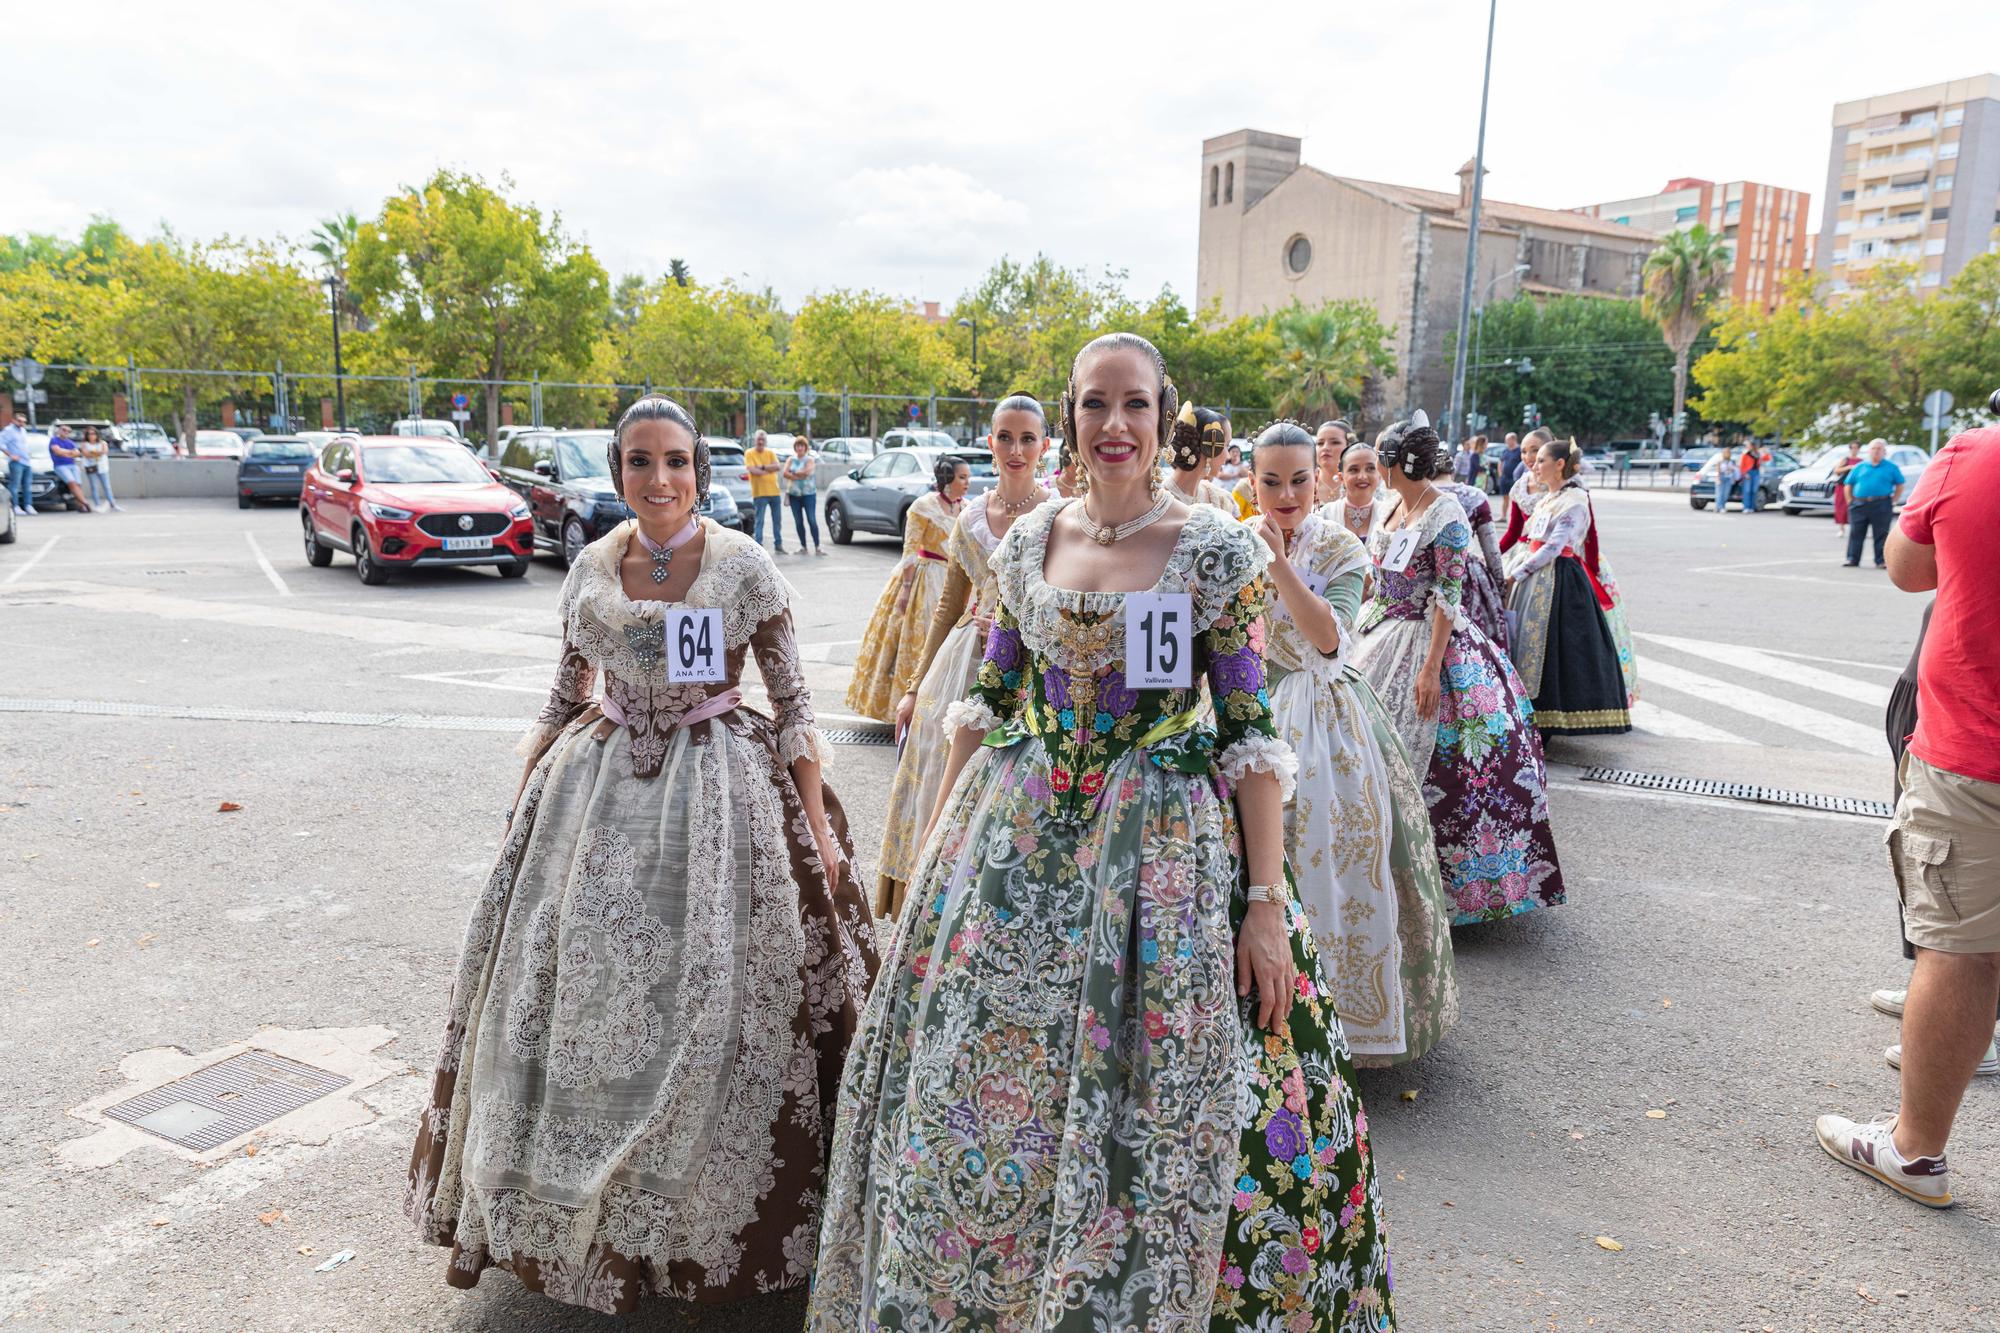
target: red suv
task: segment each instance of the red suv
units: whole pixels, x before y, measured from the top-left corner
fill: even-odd
[[[378,586],[399,568],[497,564],[503,577],[518,578],[527,572],[533,552],[533,528],[528,505],[515,492],[497,482],[462,444],[409,437],[363,437],[344,434],[326,444],[302,480],[301,515],[306,558],[315,568],[329,565],[335,549],[351,552],[361,582]]]

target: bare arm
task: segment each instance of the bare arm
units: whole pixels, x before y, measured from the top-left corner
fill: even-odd
[[[1267,571],[1279,597],[1294,624],[1308,641],[1323,654],[1332,655],[1340,648],[1339,627],[1328,602],[1309,588],[1282,550],[1282,538],[1274,549],[1273,558]],[[1268,544],[1275,529],[1267,516],[1259,527]]]
[[[1899,589],[1906,592],[1926,592],[1935,590],[1938,584],[1936,547],[1918,542],[1906,536],[1899,524],[1892,524],[1885,550],[1885,557],[1891,582]]]

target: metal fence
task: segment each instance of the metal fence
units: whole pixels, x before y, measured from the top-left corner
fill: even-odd
[[[705,432],[744,437],[756,430],[808,432],[815,438],[879,435],[898,426],[938,429],[966,442],[986,433],[994,400],[930,392],[872,393],[813,387],[702,387],[641,383],[591,383],[530,379],[489,379],[352,373],[284,368],[206,369],[77,363],[26,364],[33,383],[23,381],[21,360],[0,362],[16,404],[40,425],[63,418],[156,423],[176,438],[198,429],[249,427],[270,432],[340,428],[385,433],[396,420],[415,417],[454,421],[468,438],[485,440],[491,402],[499,426],[608,427],[639,395],[668,392],[689,408]],[[1252,420],[1267,407],[1238,404],[1224,407]]]

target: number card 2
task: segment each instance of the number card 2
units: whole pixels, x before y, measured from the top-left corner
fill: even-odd
[[[1414,527],[1406,527],[1397,531],[1390,536],[1385,553],[1379,565],[1384,571],[1400,573],[1407,570],[1420,545],[1420,532]]]
[[[668,680],[674,683],[721,683],[725,678],[722,612],[714,607],[690,610],[669,610],[664,623],[668,661]]]
[[[1187,593],[1129,594],[1124,603],[1125,635],[1125,684],[1131,689],[1188,688],[1192,686],[1192,597]]]

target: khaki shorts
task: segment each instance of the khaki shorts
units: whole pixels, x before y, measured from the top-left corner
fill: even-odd
[[[1906,751],[1900,767],[1902,791],[1886,841],[1903,906],[1907,939],[1916,947],[1959,954],[2000,953],[2000,784],[1978,781],[1930,765]]]

